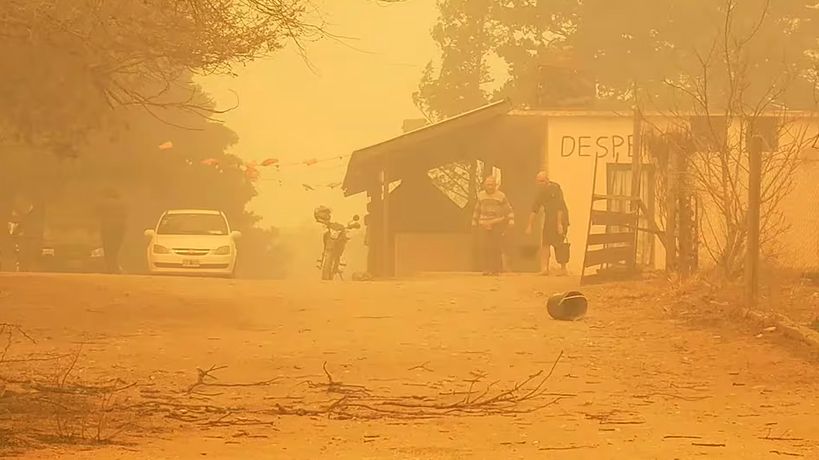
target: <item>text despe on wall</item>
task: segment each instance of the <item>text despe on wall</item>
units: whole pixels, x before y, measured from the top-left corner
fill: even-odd
[[[616,160],[620,158],[629,158],[632,156],[634,135],[630,134],[626,135],[613,134],[611,135],[600,135],[596,136],[588,135],[562,135],[560,141],[560,158],[567,158],[572,157],[609,158]]]

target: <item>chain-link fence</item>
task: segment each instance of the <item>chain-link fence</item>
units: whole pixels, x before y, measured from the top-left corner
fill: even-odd
[[[784,200],[781,205],[784,223],[784,231],[777,235],[771,235],[773,254],[779,266],[805,272],[819,272],[819,149],[809,149],[800,161],[793,178],[792,190]]]

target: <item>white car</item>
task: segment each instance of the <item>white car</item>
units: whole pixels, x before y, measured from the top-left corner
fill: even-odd
[[[222,212],[211,210],[169,210],[162,215],[155,229],[145,230],[145,236],[151,239],[147,249],[147,260],[151,274],[199,275],[234,277],[237,261],[236,240],[242,236],[239,231],[232,231],[226,218]]]

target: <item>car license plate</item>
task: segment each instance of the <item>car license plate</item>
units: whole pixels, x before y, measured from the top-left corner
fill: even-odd
[[[194,259],[186,259],[184,260],[183,261],[183,267],[188,268],[197,268],[200,266],[200,262],[198,260]]]

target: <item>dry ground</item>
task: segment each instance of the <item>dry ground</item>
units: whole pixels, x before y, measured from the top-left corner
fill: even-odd
[[[543,305],[547,294],[571,287],[574,280],[513,276],[497,280],[478,277],[434,278],[384,283],[254,282],[164,278],[7,275],[0,277],[0,322],[20,324],[37,343],[33,344],[18,335],[0,367],[0,377],[12,380],[0,402],[0,453],[30,458],[197,459],[421,458],[425,459],[492,458],[686,459],[691,458],[819,458],[819,367],[773,333],[763,333],[685,308],[680,299],[691,293],[670,292],[664,284],[646,282],[589,289],[590,315],[579,323],[550,321]],[[382,412],[386,400],[428,405],[486,401],[540,370],[549,371],[562,351],[562,357],[534,399],[425,418],[418,413],[444,410],[402,409],[404,415]],[[201,369],[227,365],[204,382],[251,386],[200,386],[187,393]],[[33,354],[67,354],[59,359],[14,363]],[[101,381],[119,391],[90,395]],[[328,386],[324,363],[334,383]]]

